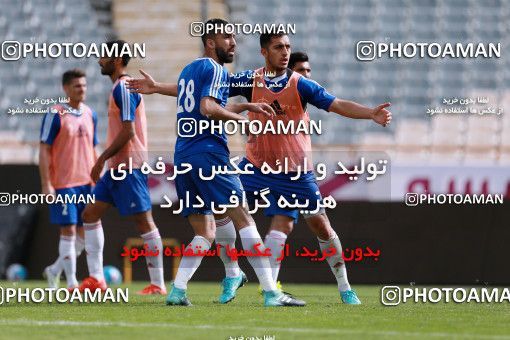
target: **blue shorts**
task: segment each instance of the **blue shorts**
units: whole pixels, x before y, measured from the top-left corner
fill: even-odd
[[[310,204],[303,210],[314,211],[317,207],[317,202],[323,201],[313,172],[308,172],[302,175],[296,180],[289,179],[296,176],[289,174],[263,174],[258,167],[252,166],[253,174],[241,174],[240,178],[247,197],[248,202],[251,206],[256,198],[254,194],[255,190],[259,192],[263,189],[268,188],[270,192],[267,197],[270,203],[269,207],[264,209],[264,214],[267,216],[281,215],[293,218],[296,224],[301,210],[302,209],[282,208],[278,206],[278,199],[282,196],[289,202],[293,203],[297,199],[299,204],[305,203],[307,198]],[[244,169],[245,165],[250,163],[245,157],[239,164],[240,169]]]
[[[239,202],[242,203],[242,186],[238,176],[229,174],[217,174],[210,180],[203,180],[199,175],[199,169],[202,169],[203,176],[211,176],[213,166],[227,166],[232,169],[228,156],[220,153],[200,153],[182,157],[175,157],[174,163],[178,170],[183,169],[180,164],[185,163],[191,164],[192,168],[188,173],[176,175],[175,182],[178,198],[185,202],[186,194],[189,193],[190,205],[199,203],[196,199],[197,194],[203,200],[204,204],[203,208],[183,207],[182,214],[185,218],[191,214],[199,214],[206,215],[213,214],[211,207],[213,201],[216,208],[221,204],[228,204],[232,195],[239,197]]]
[[[50,219],[51,223],[63,226],[72,225],[82,226],[83,223],[81,218],[81,214],[87,203],[56,203],[54,204],[50,204]],[[84,196],[92,194],[92,185],[83,185],[74,187],[59,189],[54,190],[56,195],[67,196],[80,195]]]
[[[143,174],[139,169],[133,169],[132,173],[127,175],[123,180],[116,180],[111,177],[111,170],[109,169],[100,179],[97,183],[93,191],[96,200],[102,201],[114,205],[122,216],[131,215],[147,211],[151,209],[151,201],[148,186],[148,180],[147,175]],[[116,176],[121,176],[116,169],[115,171]]]

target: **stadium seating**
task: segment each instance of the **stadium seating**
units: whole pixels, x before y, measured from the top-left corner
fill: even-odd
[[[38,114],[7,115],[8,109],[12,107],[24,107],[24,98],[31,99],[36,97],[55,98],[63,95],[61,87],[61,75],[67,69],[77,67],[84,69],[87,73],[89,91],[87,103],[97,111],[100,117],[99,135],[105,137],[107,92],[110,87],[109,80],[100,74],[96,59],[54,58],[27,58],[20,61],[0,61],[0,110],[2,114],[0,118],[0,145],[5,146],[0,149],[0,163],[34,163],[37,159],[39,132],[42,116]],[[29,0],[23,1],[1,0],[0,29],[2,40],[14,40],[22,42],[101,42],[112,35],[111,27],[98,24],[96,11],[88,1],[72,0]],[[10,139],[5,131],[12,132]]]

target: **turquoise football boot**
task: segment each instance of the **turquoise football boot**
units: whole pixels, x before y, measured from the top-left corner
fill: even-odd
[[[355,305],[359,305],[362,303],[361,302],[358,297],[354,290],[346,290],[348,291],[340,292],[342,302],[345,304]]]
[[[168,305],[191,306],[191,304],[187,297],[185,289],[180,289],[176,287],[172,284],[172,288],[170,293],[169,294],[166,299],[166,304]]]
[[[299,300],[283,293],[279,290],[272,291],[263,291],[264,299],[264,307],[275,307],[286,306],[301,307],[306,305],[306,301]]]
[[[222,282],[222,293],[219,298],[219,303],[225,304],[233,300],[236,296],[236,291],[241,287],[248,281],[245,273],[241,271],[241,273],[238,277],[228,278],[230,277],[225,277]]]

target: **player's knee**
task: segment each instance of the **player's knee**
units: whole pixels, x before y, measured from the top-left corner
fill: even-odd
[[[284,233],[288,236],[293,230],[294,226],[294,222],[293,218],[287,216],[279,215],[274,215],[271,222],[270,230],[275,230]]]
[[[145,234],[150,232],[156,229],[156,226],[154,222],[139,222],[141,223],[137,223],[137,228],[140,233],[141,234]]]
[[[205,238],[208,242],[212,244],[212,243],[215,239],[216,235],[214,221],[211,222],[213,223],[207,223],[197,228],[194,228],[195,234],[197,236],[199,236]]]
[[[91,206],[87,206],[83,211],[81,216],[84,223],[93,223],[98,221],[99,220],[99,216],[95,213],[93,208]]]
[[[331,226],[325,214],[320,215],[312,216],[306,219],[307,224],[311,230],[315,235],[321,239],[326,240],[332,238],[335,234],[335,232]]]
[[[238,230],[247,226],[251,225],[255,225],[255,223],[253,219],[247,210],[243,207],[238,207],[234,208],[228,209],[227,213],[228,217],[230,217],[236,229]]]
[[[65,226],[61,227],[60,231],[60,235],[63,236],[71,237],[76,235],[76,229],[74,225],[67,225],[69,226]]]
[[[76,234],[73,229],[68,230],[64,230],[64,228],[62,228],[60,234],[61,236],[72,237],[76,235]]]
[[[330,227],[328,228],[323,228],[316,231],[316,236],[320,238],[322,240],[328,240],[333,238],[336,234],[332,228]]]

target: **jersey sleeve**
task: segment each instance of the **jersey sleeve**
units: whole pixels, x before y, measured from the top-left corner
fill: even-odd
[[[93,136],[93,145],[96,146],[99,142],[98,143],[97,132],[97,120],[98,122],[97,113],[94,111],[92,111],[92,116],[94,129]]]
[[[320,109],[326,110],[327,112],[332,102],[336,99],[336,97],[327,92],[326,89],[313,80],[308,79],[304,77],[300,77],[298,81],[297,88],[300,95],[305,102],[305,103],[309,103]]]
[[[52,112],[49,110],[44,116],[42,123],[40,134],[40,141],[47,144],[52,145],[60,129],[61,125],[60,117],[59,113]]]
[[[230,77],[229,97],[239,96],[243,96],[249,101],[251,100],[251,96],[253,84],[253,78],[254,70],[247,70],[242,72],[237,73],[231,76]]]
[[[137,93],[131,93],[127,88],[124,80],[121,80],[117,85],[113,91],[113,97],[116,104],[120,110],[121,118],[122,121],[134,121],[135,117],[135,112],[141,100],[141,95]]]
[[[224,94],[225,90],[228,91],[228,75],[225,69],[220,65],[208,59],[204,59],[203,73],[201,78],[202,84],[202,90],[199,98],[208,97],[212,97],[221,102]]]

